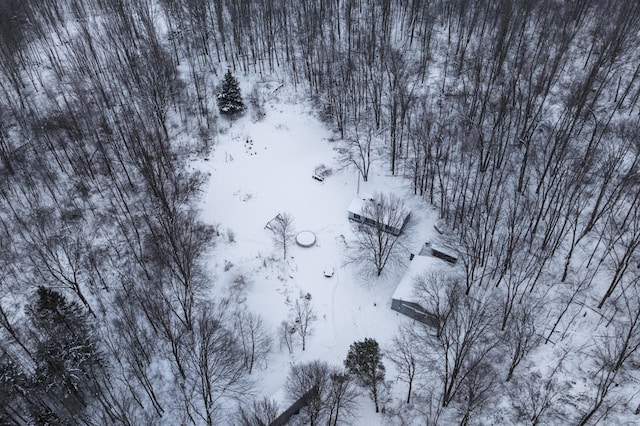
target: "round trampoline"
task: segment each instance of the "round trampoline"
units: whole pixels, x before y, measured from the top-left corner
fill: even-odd
[[[299,246],[304,247],[310,247],[314,245],[316,241],[316,237],[314,233],[310,231],[302,231],[297,234],[296,238],[296,242]]]

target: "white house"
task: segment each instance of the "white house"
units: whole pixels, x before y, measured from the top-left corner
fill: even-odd
[[[374,197],[364,194],[360,194],[351,201],[348,207],[348,218],[353,221],[369,225],[375,227],[380,227],[384,231],[392,234],[398,236],[410,218],[410,211],[403,212],[404,217],[396,219],[393,215],[393,210],[380,212],[385,216],[389,217],[382,217],[382,223],[379,222],[380,218],[366,217],[366,211],[373,211],[375,210],[367,207],[368,203],[375,203]]]

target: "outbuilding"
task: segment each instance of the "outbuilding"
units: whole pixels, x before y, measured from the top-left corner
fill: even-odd
[[[437,317],[421,305],[415,293],[415,284],[417,279],[422,276],[428,271],[437,269],[442,263],[432,256],[419,254],[412,257],[408,269],[399,283],[392,297],[391,309],[432,327],[437,327]]]
[[[440,271],[445,265],[442,260],[450,264],[454,264],[457,260],[457,258],[453,251],[434,246],[428,242],[422,246],[421,250],[418,255],[411,254],[409,266],[406,272],[401,280],[392,296],[391,309],[432,327],[437,327],[438,321],[436,315],[421,305],[419,298],[415,291],[416,281],[426,274],[424,273]]]

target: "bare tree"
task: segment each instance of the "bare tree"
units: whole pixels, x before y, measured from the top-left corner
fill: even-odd
[[[92,249],[92,242],[88,241],[85,224],[79,223],[73,225],[69,224],[63,229],[58,231],[54,234],[51,229],[55,227],[55,219],[43,217],[39,220],[34,220],[33,230],[27,234],[32,248],[29,252],[29,257],[34,265],[34,269],[39,276],[47,282],[51,282],[60,287],[66,288],[73,292],[88,310],[91,315],[96,316],[95,312],[87,299],[86,291],[92,280],[92,275],[87,273],[88,258]]]
[[[278,328],[278,332],[280,340],[280,350],[283,344],[287,347],[289,354],[293,354],[294,345],[295,343],[294,338],[296,334],[296,327],[287,320],[283,320]]]
[[[328,417],[327,426],[337,426],[349,420],[354,415],[354,411],[357,406],[357,399],[359,393],[351,377],[348,373],[337,368],[332,368],[329,377],[330,387],[327,393],[326,397],[328,413]]]
[[[597,268],[590,269],[585,270],[586,277],[582,274],[576,274],[574,280],[569,281],[569,285],[557,290],[556,295],[558,298],[557,308],[554,313],[557,315],[545,339],[545,344],[550,342],[556,331],[563,322],[566,315],[574,310],[574,316],[569,321],[569,325],[580,310],[580,308],[585,302],[586,297],[585,293],[594,280]],[[568,324],[564,330],[568,329]]]
[[[242,351],[233,333],[226,326],[220,313],[214,314],[208,309],[201,312],[197,319],[197,327],[191,336],[188,347],[184,348],[185,363],[187,372],[184,389],[185,405],[194,417],[208,425],[213,425],[223,409],[229,406],[229,401],[245,398],[250,387],[245,375],[246,371],[243,360]]]
[[[636,283],[632,288],[624,289],[620,309],[624,311],[625,315],[614,321],[609,331],[597,341],[592,354],[592,360],[595,370],[593,379],[596,392],[590,406],[577,422],[581,426],[588,424],[595,414],[600,410],[623,370],[623,366],[640,350],[640,295]]]
[[[241,346],[244,358],[244,362],[249,374],[251,374],[255,365],[265,365],[272,346],[272,339],[264,325],[262,318],[258,315],[245,310],[241,310],[236,313],[234,317],[234,327]]]
[[[638,251],[640,247],[640,192],[637,188],[633,190],[633,202],[627,207],[620,212],[617,211],[611,212],[606,229],[606,237],[608,241],[606,253],[611,259],[611,267],[613,274],[611,282],[605,294],[598,305],[598,308],[602,308],[606,300],[611,296],[618,285],[628,276],[636,276],[628,270],[635,264],[639,264]]]
[[[490,297],[479,295],[467,295],[463,284],[460,279],[447,277],[441,274],[430,274],[416,281],[416,289],[426,309],[435,314],[438,319],[437,332],[433,335],[433,331],[425,326],[418,329],[423,348],[423,358],[436,369],[442,381],[442,406],[447,407],[464,389],[466,379],[472,375],[485,364],[498,346],[499,340],[495,335],[497,315]]]
[[[0,299],[0,334],[4,339],[4,334],[6,333],[8,340],[17,344],[24,352],[27,356],[31,357],[33,356],[30,349],[26,346],[26,337],[22,335],[20,328],[19,328],[15,313],[4,307],[2,299]],[[1,286],[2,290],[5,291],[4,286]]]
[[[105,335],[105,343],[111,355],[114,365],[119,367],[123,372],[121,380],[128,390],[128,394],[140,407],[151,406],[155,413],[156,418],[160,418],[165,412],[159,392],[155,387],[151,365],[154,359],[154,355],[160,352],[158,348],[160,339],[155,338],[147,322],[143,321],[144,316],[140,315],[141,307],[126,295],[118,293],[114,298],[115,306],[114,318],[109,334]],[[144,400],[145,394],[148,399],[148,403]]]
[[[410,327],[402,326],[393,338],[390,349],[386,353],[387,356],[395,365],[399,374],[399,379],[408,385],[406,404],[411,403],[411,397],[414,380],[420,371],[419,364],[418,345],[416,337]]]
[[[276,401],[268,399],[266,397],[259,400],[253,400],[251,407],[240,406],[237,417],[240,425],[245,426],[262,426],[269,425],[278,418],[279,407]]]
[[[345,422],[353,415],[353,411],[356,406],[358,394],[355,384],[349,374],[337,367],[330,365],[323,361],[314,360],[308,363],[292,365],[285,385],[290,401],[296,401],[306,395],[307,397],[306,406],[302,408],[305,417],[304,421],[311,425],[317,425],[325,422],[329,426],[336,426]]]
[[[363,265],[373,264],[376,276],[380,276],[385,268],[391,264],[400,263],[402,251],[407,240],[407,231],[410,224],[410,211],[405,206],[401,199],[394,195],[385,195],[377,193],[371,199],[363,200],[361,211],[358,213],[363,223],[356,225],[356,247],[350,261]]]
[[[463,381],[461,391],[456,399],[456,409],[461,415],[460,425],[464,426],[468,425],[473,415],[490,405],[489,403],[496,395],[496,385],[498,382],[498,374],[495,367],[495,361],[488,359],[482,359],[478,365],[467,374]]]
[[[337,150],[340,155],[340,162],[343,168],[351,167],[355,167],[364,182],[368,181],[370,167],[372,163],[373,131],[370,124],[366,123],[364,124],[359,121],[353,125],[353,130],[349,131],[345,139],[341,141]],[[361,127],[365,127],[364,131]]]
[[[285,261],[287,258],[287,253],[289,248],[293,243],[295,239],[295,229],[293,223],[293,219],[289,213],[280,213],[269,223],[268,228],[273,232],[273,241],[276,249],[282,250],[283,258]]]
[[[174,214],[168,213],[159,219],[146,213],[144,219],[148,226],[149,232],[146,242],[148,246],[147,250],[146,269],[153,265],[156,270],[155,285],[161,286],[166,295],[165,301],[173,305],[172,310],[178,320],[189,330],[193,328],[194,317],[198,302],[207,286],[208,282],[201,258],[212,242],[214,235],[212,227],[203,223],[198,219],[196,211],[180,212]]]
[[[520,304],[514,311],[508,324],[504,337],[504,343],[510,352],[511,359],[506,379],[507,383],[513,376],[514,371],[528,353],[541,342],[542,336],[537,329],[536,324],[536,318],[541,310],[529,304]]]
[[[305,297],[302,302],[297,298],[290,312],[290,317],[294,325],[295,330],[300,337],[302,342],[302,350],[306,350],[306,340],[313,332],[313,323],[318,320],[309,298]]]
[[[427,390],[425,396],[414,398],[417,399],[420,404],[416,407],[418,412],[422,415],[426,426],[437,426],[441,424],[440,419],[444,411],[441,402],[441,397],[437,389],[433,388]]]
[[[330,366],[325,362],[316,360],[305,364],[297,364],[292,366],[287,377],[286,385],[285,385],[287,393],[292,403],[307,395],[307,405],[303,408],[305,416],[305,422],[312,426],[319,424],[324,414],[326,407],[324,397],[329,386],[329,374]]]
[[[510,390],[511,400],[517,411],[519,419],[530,421],[532,426],[536,426],[540,424],[547,424],[559,422],[566,418],[562,416],[563,399],[570,387],[567,383],[562,382],[558,373],[562,371],[562,367],[568,355],[568,351],[563,351],[553,369],[545,376],[538,372],[527,373],[525,377],[517,377],[512,388]]]
[[[251,114],[253,122],[258,122],[262,120],[266,116],[265,105],[265,101],[263,93],[260,91],[260,87],[255,83],[251,90],[247,96],[249,104],[251,107]]]
[[[390,144],[389,151],[390,156],[389,161],[391,172],[395,176],[397,166],[396,165],[398,158],[403,153],[403,138],[408,122],[412,105],[415,98],[413,93],[414,89],[409,82],[410,76],[406,61],[401,51],[392,49],[386,58],[385,69],[387,76],[388,87],[387,106]]]

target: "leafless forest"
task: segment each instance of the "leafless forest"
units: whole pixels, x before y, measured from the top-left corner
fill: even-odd
[[[634,375],[640,359],[640,89],[640,4],[635,0],[376,0],[0,0],[0,424],[232,424],[248,424],[273,409],[267,401],[251,401],[252,370],[267,360],[272,334],[254,314],[228,309],[229,300],[211,301],[207,291],[216,281],[204,269],[205,254],[219,237],[215,228],[201,223],[193,204],[206,178],[188,169],[188,160],[214,149],[219,120],[215,90],[228,67],[237,75],[273,75],[311,97],[324,121],[336,132],[342,156],[366,177],[373,158],[382,159],[389,173],[411,179],[414,192],[438,209],[461,256],[462,278],[428,275],[418,284],[424,301],[440,318],[437,334],[417,328],[401,330],[389,354],[406,383],[420,383],[428,373],[438,378],[409,391],[412,414],[428,424],[455,422],[472,425],[501,406],[502,424],[588,424],[622,418],[638,422],[640,390]],[[546,345],[555,356],[550,369],[533,369],[528,355]],[[354,393],[346,375],[336,370],[331,387],[344,386],[348,413]],[[247,94],[249,108],[259,112],[262,100],[258,92]],[[338,424],[338,402],[332,401],[328,422]],[[588,324],[587,338],[575,338],[576,324]],[[317,364],[314,368],[326,376],[331,367]]]

